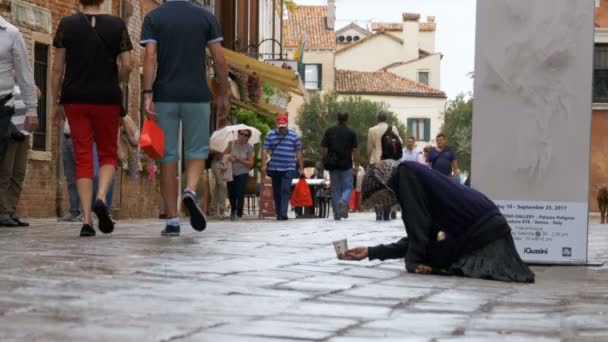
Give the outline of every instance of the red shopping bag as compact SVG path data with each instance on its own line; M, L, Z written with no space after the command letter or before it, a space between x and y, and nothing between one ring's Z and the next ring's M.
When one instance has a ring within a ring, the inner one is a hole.
M294 207L311 207L313 204L312 195L309 187L306 181L305 177L301 177L296 185L291 197L290 204Z
M164 153L164 133L162 130L154 120L146 119L144 122L141 134L140 135L140 146L143 151L151 158L155 159L159 159L163 157Z

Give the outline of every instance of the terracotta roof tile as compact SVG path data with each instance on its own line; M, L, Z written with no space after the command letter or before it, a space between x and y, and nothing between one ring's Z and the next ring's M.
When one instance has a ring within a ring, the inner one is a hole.
M372 22L371 25L371 31L381 31L383 30L388 31L403 31L403 23L398 23L376 22ZM420 24L420 32L431 32L436 31L436 22L424 22Z
M343 94L377 95L400 96L425 97L432 97L445 98L446 94L442 91L405 78L392 73L383 71L369 72L346 70L336 70L335 83L336 92Z
M326 22L328 6L299 6L289 13L289 17L287 21L284 43L284 47L289 48L297 48L301 42L303 36L307 35L306 49L336 49L336 36L335 31L327 28Z

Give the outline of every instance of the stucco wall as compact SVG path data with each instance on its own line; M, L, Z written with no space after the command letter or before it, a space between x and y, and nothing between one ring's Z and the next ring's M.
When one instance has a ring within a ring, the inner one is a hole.
M431 142L435 142L435 137L440 131L443 122L446 103L446 99L436 98L425 98L390 96L368 95L363 95L362 98L377 102L384 102L389 106L389 110L395 113L401 122L407 126L407 118L427 118L431 120ZM340 95L343 97L349 95Z
M372 71L376 71L392 63L403 60L402 49L402 45L390 38L380 35L378 35L362 43L336 54L336 68L342 70Z
M419 48L427 52L434 53L436 48L435 43L435 32L420 32L419 39Z
M389 69L390 72L414 81L418 81L418 71L426 71L430 72L429 79L429 86L436 89L441 89L440 65L441 59L440 54L435 54L419 60L397 67Z

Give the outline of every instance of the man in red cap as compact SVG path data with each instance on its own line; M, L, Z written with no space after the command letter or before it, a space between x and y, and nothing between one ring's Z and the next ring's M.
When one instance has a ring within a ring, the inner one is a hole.
M265 177L266 174L272 178L272 186L277 220L287 220L288 207L291 194L291 190L292 180L303 173L303 162L302 145L299 136L294 130L288 129L288 115L282 114L277 116L277 128L269 133L265 140L263 148L264 152L262 156L262 177ZM296 170L296 160L298 168Z

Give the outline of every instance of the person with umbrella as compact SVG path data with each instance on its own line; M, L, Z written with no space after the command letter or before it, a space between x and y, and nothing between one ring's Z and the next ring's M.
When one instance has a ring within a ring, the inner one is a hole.
M250 170L252 169L254 162L254 150L252 145L248 142L252 134L252 130L248 129L243 129L238 131L238 135L237 139L230 142L223 155L229 155L232 166L232 172L233 180L227 183L231 210L230 219L234 220L243 216L243 211L245 192Z

